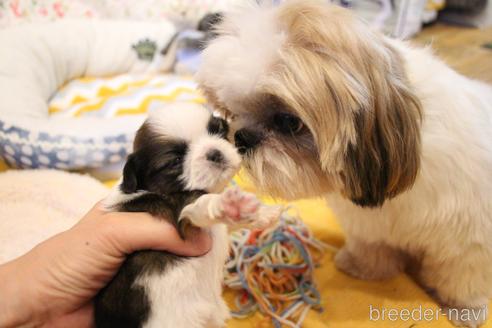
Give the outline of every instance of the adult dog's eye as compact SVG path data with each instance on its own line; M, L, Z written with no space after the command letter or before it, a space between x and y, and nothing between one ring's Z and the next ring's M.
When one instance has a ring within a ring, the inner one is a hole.
M297 117L293 115L286 113L278 113L273 116L273 125L276 130L284 134L297 134L302 131L304 125L302 121Z

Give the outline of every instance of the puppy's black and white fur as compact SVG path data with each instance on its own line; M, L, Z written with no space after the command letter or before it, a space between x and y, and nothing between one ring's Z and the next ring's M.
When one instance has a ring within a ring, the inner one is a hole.
M131 212L147 212L174 225L183 238L189 238L197 226L208 229L213 239L212 249L204 256L192 258L181 256L167 252L147 250L133 253L128 257L115 277L98 295L95 302L95 319L97 327L222 327L230 312L221 297L222 272L228 253L227 228L223 223L236 226L251 224L259 226L266 225L279 214L279 208L263 206L252 194L245 193L236 188L228 189L220 194L212 194L222 191L239 168L240 158L234 147L225 140L228 130L227 122L212 116L200 106L189 104L181 104L152 114L139 130L134 143L134 152L130 155L124 168L122 181L105 202L107 207L113 210Z

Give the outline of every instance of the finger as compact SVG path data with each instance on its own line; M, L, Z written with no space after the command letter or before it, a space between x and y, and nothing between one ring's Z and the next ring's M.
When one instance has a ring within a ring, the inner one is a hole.
M127 254L139 250L147 249L164 250L174 253L186 256L197 256L205 254L211 248L211 239L209 235L206 231L201 230L190 239L182 240L174 227L169 223L165 221L157 219L146 213L115 213L108 214L113 219L107 220L106 224L111 225L109 230L120 249Z
M81 328L90 328L94 326L93 317L93 303L88 303L73 312L56 317L53 322L49 322L46 326L53 328L78 327Z

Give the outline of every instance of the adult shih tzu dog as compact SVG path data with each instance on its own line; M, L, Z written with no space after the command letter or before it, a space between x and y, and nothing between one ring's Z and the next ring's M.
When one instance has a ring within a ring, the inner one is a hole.
M346 244L335 257L336 267L352 276L363 279L387 279L404 270L412 271L417 280L445 307L455 309L448 314L455 323L475 327L484 322L487 316L487 306L492 295L492 87L458 74L433 55L429 49L421 49L380 35L352 15L348 10L318 1L288 1L277 7L255 6L226 14L217 31L218 35L204 51L202 65L197 78L210 103L231 119L231 137L242 154L244 164L256 185L265 192L288 199L324 196L340 221L346 234ZM473 311L475 317L462 316L463 311Z
M221 297L223 268L228 255L228 238L226 225L233 227L265 227L280 215L280 207L262 205L255 196L235 188L223 190L240 166L240 157L234 146L224 139L229 129L226 121L210 115L208 111L197 105L189 104L180 104L153 113L138 131L134 144L134 152L129 156L124 168L122 180L104 202L110 210L133 212L147 212L174 225L182 238L190 238L197 227L209 229L213 240L212 249L203 256L191 258L166 252L146 250L130 254L114 278L97 296L95 302L95 322L97 327L217 328L222 327L229 316L229 311Z

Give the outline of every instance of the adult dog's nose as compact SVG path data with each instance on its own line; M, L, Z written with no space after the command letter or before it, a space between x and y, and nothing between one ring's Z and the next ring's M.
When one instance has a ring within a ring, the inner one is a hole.
M244 128L237 131L234 136L235 145L238 149L239 153L242 154L246 153L248 150L253 149L260 144L262 139L262 135L258 132L253 131L249 129Z

